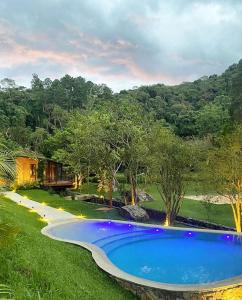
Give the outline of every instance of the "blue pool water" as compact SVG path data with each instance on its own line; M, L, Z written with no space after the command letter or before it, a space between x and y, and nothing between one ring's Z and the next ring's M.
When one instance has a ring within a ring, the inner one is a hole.
M238 235L182 230L178 230L149 227L110 221L92 221L90 220L71 223L57 226L50 229L48 232L58 238L87 242L96 245L104 251L109 260L121 270L135 276L162 283L177 284L206 284L231 278L242 275L242 239Z

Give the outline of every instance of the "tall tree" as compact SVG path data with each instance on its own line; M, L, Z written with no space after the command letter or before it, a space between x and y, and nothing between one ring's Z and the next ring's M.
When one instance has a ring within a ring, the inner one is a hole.
M156 184L165 208L166 216L166 225L171 225L174 223L175 219L179 212L184 195L184 185L185 177L191 166L191 156L187 145L179 138L167 129L162 127L158 124L153 127L151 136L149 142L149 159L151 168L150 172L153 180Z
M148 116L150 115L145 114L141 106L137 103L135 101L131 102L125 99L120 101L118 107L115 102L109 107L114 120L116 120L114 127L116 131L115 133L117 141L118 147L118 151L122 164L125 169L126 176L128 177L131 188L131 202L134 206L137 202L137 177L139 173L144 171L145 167L145 158L146 158L148 149L147 144L147 139L150 129L150 125L154 120Z
M208 162L209 169L210 173L210 181L214 183L214 186L217 192L224 197L228 198L230 203L234 219L235 225L237 232L241 232L242 195L242 126L238 126L234 132L225 136L221 137L216 140L216 147L210 151Z

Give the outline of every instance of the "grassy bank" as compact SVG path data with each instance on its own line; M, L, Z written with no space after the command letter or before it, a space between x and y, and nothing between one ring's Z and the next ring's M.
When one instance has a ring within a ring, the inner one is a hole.
M19 194L24 195L31 199L35 201L41 202L45 202L46 204L56 208L62 207L67 211L74 214L79 215L81 214L89 218L95 218L116 219L122 219L116 210L108 211L101 211L96 209L103 207L96 204L88 203L83 201L79 201L67 200L63 197L61 197L57 194L51 194L46 191L38 189L33 189L31 190L22 190L18 191Z
M209 215L208 217L207 211L203 203L199 201L187 199L185 198L182 205L181 210L179 214L182 216L187 217L208 221L215 223L220 224L227 226L234 227L233 215L231 207L227 204L223 205L210 204ZM144 207L150 208L158 210L163 210L163 204L159 193L155 185L146 185L144 189L147 192L153 197L154 201L142 203ZM203 187L199 184L195 182L189 182L186 186L187 195L204 194L205 191L210 194L214 193L210 190L204 191ZM82 189L82 193L92 193L97 194L96 189L97 185L93 183L89 184L89 185L85 184ZM117 192L115 196L120 196Z
M220 205L214 204L209 204L209 216L207 215L207 211L205 208L204 203L200 201L187 199L185 198L183 201L179 215L186 217L190 217L196 219L208 221L215 223L221 224L227 226L234 227L234 224L232 210L229 204ZM155 201L142 203L142 206L158 210L162 210L164 209L162 201L158 191L155 186L151 186L146 189L148 193L150 193L153 197Z
M13 224L21 229L15 243L0 251L0 283L8 284L13 290L15 295L15 300L50 300L109 299L135 299L135 297L128 292L124 290L106 274L98 268L92 258L90 253L86 250L76 246L52 240L42 235L40 231L44 224L38 221L38 215L31 213L25 208L17 205L9 200L4 199L0 196L0 220ZM71 212L76 212L85 214L90 217L101 217L102 213L95 210L95 206L86 203L80 208L73 203L69 207ZM53 205L57 199L53 199L54 195L48 198L46 192L39 191L35 196L39 195L39 201L49 201L49 204ZM58 200L61 206L61 199Z

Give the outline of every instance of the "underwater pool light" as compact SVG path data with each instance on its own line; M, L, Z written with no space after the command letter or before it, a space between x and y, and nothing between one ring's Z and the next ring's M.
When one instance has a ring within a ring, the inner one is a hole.
M193 237L194 236L194 232L190 231L186 232L185 231L185 236L189 237Z
M234 238L232 237L234 236L227 234L226 234L221 237L225 240L230 241Z

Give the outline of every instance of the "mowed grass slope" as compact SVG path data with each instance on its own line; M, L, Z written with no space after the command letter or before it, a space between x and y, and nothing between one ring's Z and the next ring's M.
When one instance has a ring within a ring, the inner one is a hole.
M187 199L185 198L182 203L181 209L179 215L196 219L208 221L215 223L220 224L231 227L235 226L233 218L232 207L228 204L219 205L217 204L209 204L209 216L203 202L202 201L194 200ZM150 186L145 190L153 196L154 201L142 203L142 206L153 209L158 210L164 210L164 206L159 193L155 186Z
M16 300L68 300L91 299L121 300L136 299L133 295L123 289L104 272L99 269L96 265L88 251L77 246L53 240L39 233L44 224L38 220L39 216L35 213L31 213L25 208L14 203L0 196L0 220L16 226L20 229L20 233L14 243L7 248L0 251L0 283L8 284L13 289ZM72 212L76 211L84 213L90 217L100 217L94 208L87 207L86 203L81 211L73 207ZM46 192L43 194L39 192L39 196L45 195L47 197ZM47 201L47 198L41 200Z
M190 217L196 219L203 220L231 227L234 227L233 215L232 210L229 204L222 205L210 204L209 215L208 217L207 210L204 205L201 201L187 199L185 198L182 205L179 215L186 217ZM155 184L143 186L143 189L147 192L153 197L154 201L141 203L141 205L145 207L150 208L157 210L164 210L164 206L157 188ZM186 183L186 195L214 194L214 191L207 189L206 191L200 184L196 182L190 181ZM93 183L88 184L90 185L84 184L82 190L83 193L96 193L97 185ZM117 192L114 196L120 197Z
M63 197L62 197L57 194L51 194L45 190L37 189L33 189L31 190L19 190L18 193L31 199L40 202L44 202L48 205L55 208L63 208L67 211L76 215L80 215L81 214L89 218L112 219L122 219L122 218L115 209L110 211L100 211L96 209L103 207L101 205L90 203L83 201L71 200L67 200Z

